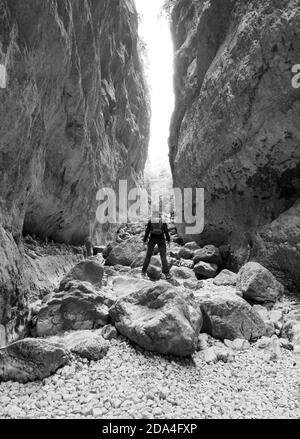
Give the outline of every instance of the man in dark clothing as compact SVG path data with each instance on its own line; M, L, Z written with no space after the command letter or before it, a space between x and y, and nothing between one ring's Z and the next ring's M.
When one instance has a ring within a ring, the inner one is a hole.
M158 245L159 252L161 257L162 267L162 273L166 276L167 280L171 278L167 259L167 255L166 240L170 245L170 237L167 224L162 222L161 218L154 217L147 224L146 232L144 238L144 243L146 244L150 234L150 238L148 244L147 252L142 271L143 276L145 276L151 260L154 250L155 246Z

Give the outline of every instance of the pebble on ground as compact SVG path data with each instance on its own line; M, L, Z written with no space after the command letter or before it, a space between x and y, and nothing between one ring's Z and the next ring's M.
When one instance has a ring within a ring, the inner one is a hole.
M88 363L77 358L69 365L60 370L53 376L39 382L24 385L17 383L0 383L0 418L59 418L136 419L224 419L300 418L300 357L285 349L277 362L267 361L263 351L253 346L246 351L238 352L232 362L211 364L205 363L201 352L196 353L192 359L178 359L148 352L132 345L122 337L111 341L111 347L106 357L100 361Z

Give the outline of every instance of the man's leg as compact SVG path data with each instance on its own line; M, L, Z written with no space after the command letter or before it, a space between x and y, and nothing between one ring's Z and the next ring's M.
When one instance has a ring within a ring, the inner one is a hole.
M166 243L164 242L158 244L160 254L161 258L162 266L162 273L166 275L170 274L169 273L169 267L167 259L167 256Z
M146 273L148 269L151 259L153 254L154 248L156 244L150 241L148 244L147 254L146 255L142 270L143 273Z

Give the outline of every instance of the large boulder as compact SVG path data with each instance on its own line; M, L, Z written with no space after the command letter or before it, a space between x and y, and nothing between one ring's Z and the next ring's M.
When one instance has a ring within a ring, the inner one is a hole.
M218 286L232 286L232 287L236 286L237 282L237 274L228 270L223 270L214 278L213 283Z
M126 266L132 266L137 260L137 258L141 258L144 253L144 246L143 242L140 237L135 236L123 242L116 246L114 246L106 260L106 265L111 266L119 265Z
M216 338L223 340L233 340L237 338L242 338L249 341L257 339L265 335L266 329L263 321L260 317L244 299L238 296L233 288L218 287L212 288L212 284L194 292L195 296L203 315L203 332L207 333Z
M185 259L190 260L188 259L193 259L194 255L194 251L190 249L183 247L182 247L179 249L178 256L180 259Z
M218 266L215 264L213 264L205 262L198 262L194 267L194 272L197 278L200 279L207 278L207 279L216 277L218 270Z
M110 309L110 315L114 322L119 332L140 346L150 351L155 351L164 354L171 354L179 356L187 356L193 353L197 344L197 339L202 326L202 317L201 312L195 301L194 295L183 289L174 287L163 280L151 287L148 287L125 297L117 301L115 305Z
M182 266L180 267L175 267L172 267L170 271L171 275L178 279L186 280L189 279L195 279L195 274L192 269L187 268Z
M101 287L104 270L103 266L96 260L86 260L79 263L65 276L61 282L59 287L60 291L63 291L68 283L74 281L89 282L95 287L100 289Z
M67 364L69 360L68 351L59 344L43 339L24 339L14 343L0 350L0 381L17 381L23 383L44 379L57 371L61 367Z
M249 262L242 267L238 274L237 284L237 288L242 292L245 299L255 303L266 303L270 302L273 303L280 298L284 291L284 287L276 279L271 272L261 265L254 262Z
M142 278L134 278L126 276L117 276L112 279L112 288L116 296L116 300L127 295L140 290L145 287L149 287L152 285L152 281Z
M195 264L197 264L200 262L205 262L218 265L221 265L222 261L219 249L213 245L208 245L199 250L195 251L193 259Z
M157 281L161 279L162 272L161 268L158 267L154 265L150 265L147 270L147 274L149 278L153 281Z
M50 340L63 345L65 349L76 355L77 355L90 361L97 361L102 359L107 353L109 349L110 344L102 336L102 331L91 331L87 330L83 331L72 332L61 337L51 337Z
M80 330L87 330L102 327L108 323L109 313L109 308L115 301L103 292L95 289L88 283L75 282L67 285L70 288L66 291L50 295L46 303L42 306L35 319L34 335L40 337L55 335L63 331Z

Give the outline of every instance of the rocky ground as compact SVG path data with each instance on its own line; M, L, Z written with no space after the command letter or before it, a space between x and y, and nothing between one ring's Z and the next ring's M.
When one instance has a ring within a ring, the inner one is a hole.
M31 305L31 321L27 338L0 349L0 417L17 419L28 418L68 418L205 419L300 418L300 313L299 298L290 296L272 274L258 263L249 263L243 266L238 274L225 269L226 252L213 246L199 247L194 241L183 245L175 229L171 230L172 242L169 259L172 277L170 282L160 281L161 267L158 255L153 257L148 280L141 277L141 264L145 255L142 243L143 228L120 228L116 242L109 246L94 248L94 256L79 262L63 277L55 290Z
M132 345L122 337L111 341L108 353L101 361L89 363L85 360L74 359L71 365L60 369L57 374L40 382L30 383L26 385L10 382L0 384L0 418L157 418L183 419L190 418L210 419L215 418L300 418L300 357L291 351L283 349L277 361L270 361L266 349L259 349L259 343L244 351L237 351L229 362L206 363L203 352L197 352L190 358L180 360L145 351Z

